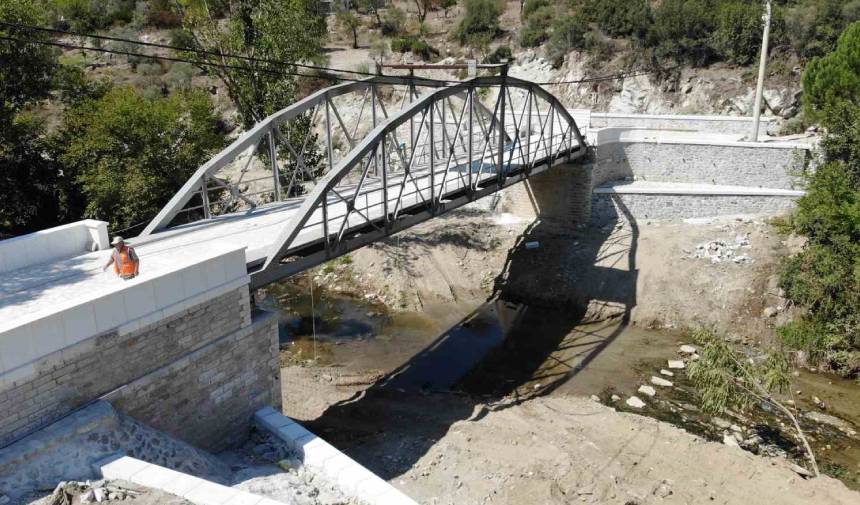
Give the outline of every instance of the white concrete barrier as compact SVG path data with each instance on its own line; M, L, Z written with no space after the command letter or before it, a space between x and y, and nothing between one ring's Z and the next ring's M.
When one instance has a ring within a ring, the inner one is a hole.
M92 251L105 249L109 247L109 242L106 222L93 220L84 220L0 241L0 273L6 272L38 264L76 256Z
M270 407L266 407L255 414L256 422L284 441L293 450L299 453L304 465L317 471L338 484L344 494L351 496L371 505L418 505L416 502L367 469L350 458L293 420Z
M46 304L35 310L25 314L18 313L13 320L0 320L0 388L28 377L35 371L35 364L40 358L106 332L113 331L124 334L171 316L196 305L249 283L243 247L223 244L197 248L191 247L174 256L173 261L126 282L109 277L111 282L93 283L88 291L69 293L68 298L58 303Z
M222 485L213 482L124 455L118 455L97 463L96 468L104 479L122 480L175 495L185 499L197 505L284 505L283 503L272 499Z

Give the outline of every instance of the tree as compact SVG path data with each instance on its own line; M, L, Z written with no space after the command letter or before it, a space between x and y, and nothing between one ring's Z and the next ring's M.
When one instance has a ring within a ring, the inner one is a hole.
M572 50L580 50L585 48L587 25L579 14L575 15L568 15L560 17L554 22L548 44L548 54L553 60L556 66L560 65L565 55Z
M502 8L499 0L466 0L465 7L465 13L456 30L456 35L461 44L476 46L486 45L491 40L500 34L499 18L502 12Z
M429 11L432 7L433 0L413 0L416 6L419 23L423 23L428 15Z
M763 28L761 19L762 7L759 2L749 2L733 1L720 4L717 11L716 22L716 28L713 34L713 43L715 48L724 60L741 65L745 65L755 61L761 46Z
M350 11L347 10L337 11L335 15L336 21L341 29L351 35L353 40L352 48L357 49L358 47L358 36L357 31L361 24L360 18Z
M62 127L52 139L59 161L67 172L75 178L87 200L85 213L88 217L109 220L113 229L128 228L151 219L199 166L224 146L224 138L221 123L208 96L201 92L178 93L166 98L149 99L131 88L114 88L99 99L88 100L66 112Z
M2 235L26 233L57 224L64 214L65 204L69 199L61 189L65 186L63 174L45 154L43 123L27 113L25 109L49 97L54 84L61 81L56 50L42 44L0 40L0 195L0 227ZM44 6L35 4L32 0L7 0L0 3L0 21L40 26L46 22ZM47 35L0 26L0 36L26 39L36 41L45 39Z
M11 111L17 111L30 104L48 97L51 89L51 83L58 68L57 51L49 46L36 42L46 40L48 35L12 27L0 26L0 36L26 40L35 42L23 42L7 40L0 40L0 106ZM26 25L44 25L46 21L43 10L31 0L3 0L0 4L0 21Z
M229 4L230 14L226 25L208 8L206 3L195 0L181 0L185 36L194 48L213 52L220 55L193 55L194 59L220 65L225 64L235 68L221 68L202 65L201 69L220 79L224 84L231 99L236 106L244 127L249 128L264 118L294 102L296 98L296 78L283 72L296 72L297 68L289 64L296 62L323 62L322 43L327 35L325 19L318 14L312 0L235 0ZM274 65L260 61L251 61L223 56L225 54L235 54L289 63Z
M816 458L796 416L776 398L775 394L786 392L790 386L789 375L789 364L785 353L779 350L772 350L763 361L757 365L738 357L732 346L711 331L703 329L693 331L693 339L701 346L700 359L690 363L688 374L691 381L701 393L703 411L718 415L728 409L745 410L755 403L767 403L773 405L791 421L802 444L815 476L819 475Z
M815 58L807 65L802 79L805 111L809 118L814 120L821 119L828 109L840 107L844 104L860 105L860 47L860 21L849 26L840 37L835 50L826 56L819 58Z

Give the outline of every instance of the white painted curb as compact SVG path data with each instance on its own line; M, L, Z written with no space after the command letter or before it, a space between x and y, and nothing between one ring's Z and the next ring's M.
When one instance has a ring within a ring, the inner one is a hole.
M268 430L288 444L292 450L297 452L305 465L336 483L346 495L354 497L371 505L418 505L417 503L382 479L291 419L270 407L266 407L256 412L255 419L260 426Z
M222 485L124 455L116 455L99 462L95 465L105 479L121 479L135 484L162 491L181 497L198 505L286 505L272 499Z

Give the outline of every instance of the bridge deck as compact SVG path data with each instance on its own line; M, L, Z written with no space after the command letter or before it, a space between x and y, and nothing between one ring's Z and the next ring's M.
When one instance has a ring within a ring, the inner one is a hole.
M141 275L146 276L170 270L175 263L190 259L213 243L227 243L246 248L246 259L249 265L265 260L281 229L298 213L304 198L260 206L252 210L220 216L175 227L146 237L129 240L141 258ZM82 291L92 295L111 293L125 283L111 272L102 272L101 268L109 257L110 251L100 251L71 258L0 274L0 320L3 326L12 325L16 319L35 312L52 312L59 306L73 302ZM345 225L346 203L336 198L328 198L329 233L334 233L344 224L344 230L367 226L367 221L380 221L384 213L385 201L381 181L371 179L364 183L356 199L356 207L362 211L367 219L352 212ZM389 174L387 200L389 212L406 211L430 200L431 170L427 167L417 166L408 178L401 174ZM497 177L492 157L488 155L484 159L449 167L446 174L445 167L437 165L432 177L437 193L445 180L443 195L460 191L467 184L470 170L474 182L491 181ZM323 238L322 214L315 211L293 244L299 247L319 241ZM354 185L342 185L337 188L345 195L354 196ZM520 162L519 154L513 154L510 165L516 167ZM548 148L557 149L562 140L559 135ZM545 158L546 149L541 147L537 159ZM403 186L402 196L391 188L398 188L398 183Z

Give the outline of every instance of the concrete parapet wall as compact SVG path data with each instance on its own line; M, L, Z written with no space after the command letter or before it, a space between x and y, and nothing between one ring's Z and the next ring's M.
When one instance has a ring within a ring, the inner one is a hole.
M0 241L0 273L8 272L13 270L60 259L72 257L95 250L105 249L109 247L109 242L106 222L93 220L84 220Z
M669 130L693 130L703 132L734 134L749 134L752 129L753 119L748 117L686 115L657 115L602 112L591 112L589 126L593 128L620 127L630 127ZM769 124L774 118L762 117L762 131L766 131Z
M201 251L191 262L177 260L170 269L153 274L145 272L129 282L114 278L109 282L87 291L72 293L36 311L19 310L8 319L0 321L0 390L26 380L37 373L44 359L100 335L113 332L122 335L167 319L229 291L248 284L249 280L246 269L243 249L231 246Z

